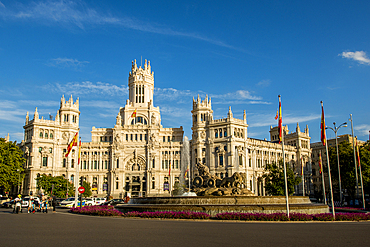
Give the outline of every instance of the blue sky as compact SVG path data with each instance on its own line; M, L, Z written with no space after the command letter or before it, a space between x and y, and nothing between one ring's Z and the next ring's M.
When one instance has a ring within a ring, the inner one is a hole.
M112 128L119 108L123 107L128 96L127 81L132 59L140 65L141 58L150 60L155 77L154 105L160 107L163 127L184 127L185 135L191 138L191 121L192 99L200 95L203 100L206 94L211 97L215 119L226 117L230 105L236 118L243 118L243 110L247 111L248 137L269 140L269 128L276 125L275 116L278 104L278 94L282 96L283 124L294 132L298 121L302 130L308 125L313 142L320 141L320 129L321 99L324 103L327 126L348 121L349 114L353 114L354 132L362 140L367 140L370 127L370 115L366 112L369 105L370 79L370 1L103 1L14 1L0 0L0 136L5 137L9 132L11 140L22 141L26 112L30 111L31 119L36 106L41 116L56 115L62 95L80 98L80 124L82 141L90 141L91 126ZM352 133L350 126L339 130L338 134ZM327 130L328 138L334 138L333 131Z

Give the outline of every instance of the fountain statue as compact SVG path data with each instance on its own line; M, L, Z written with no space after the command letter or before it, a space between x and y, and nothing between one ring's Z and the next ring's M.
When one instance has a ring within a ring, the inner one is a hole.
M211 175L207 166L197 162L196 167L198 170L198 176L195 176L192 181L193 186L191 191L194 192L199 196L234 196L238 195L251 196L255 195L251 191L245 188L246 174L241 172L236 172L230 177L226 177L222 179L215 175Z

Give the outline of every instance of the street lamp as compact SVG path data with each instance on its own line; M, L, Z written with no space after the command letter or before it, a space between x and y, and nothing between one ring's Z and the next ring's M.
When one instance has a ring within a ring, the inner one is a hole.
M17 169L18 175L19 175L18 182L18 194L17 192L18 196L20 192L20 169Z
M340 205L342 205L342 197L341 180L340 170L339 155L338 146L337 135L337 131L342 127L347 127L347 122L342 123L342 124L337 127L335 122L333 122L334 128L333 128L326 126L326 129L330 129L334 131L336 140L336 144L337 158L338 166L339 182L340 200ZM333 206L334 208L334 205Z

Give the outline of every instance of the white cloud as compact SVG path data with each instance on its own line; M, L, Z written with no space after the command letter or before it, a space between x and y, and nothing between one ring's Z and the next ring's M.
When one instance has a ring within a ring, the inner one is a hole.
M64 67L62 68L71 67L76 68L84 66L84 65L90 63L87 61L80 61L76 59L66 58L58 58L54 59L50 59L47 64L48 66L57 67Z
M207 42L219 46L247 53L249 53L242 49L234 47L220 40L212 39L200 34L192 32L180 32L164 25L151 22L144 22L134 18L128 17L118 17L108 14L100 13L96 10L87 6L87 4L82 1L75 2L66 0L56 1L34 2L28 5L18 4L17 5L18 10L8 9L3 6L4 11L0 10L0 14L4 19L21 20L33 20L38 21L46 25L59 24L69 26L76 26L79 28L84 30L86 26L91 27L94 25L116 25L128 29L151 33L174 36L178 36L190 38Z
M273 126L277 126L277 120L275 120L275 118L276 112L272 112L271 114L250 114L250 116L247 115L248 123L251 127L256 127ZM292 116L291 114L287 114L283 116L283 125L301 123L303 123L322 118L320 114L312 114L305 116Z
M0 7L6 8L5 7L5 6L1 1L0 3Z
M69 82L65 84L56 83L54 84L50 84L44 87L44 89L56 91L61 92L68 95L70 94L81 95L89 95L91 94L102 95L117 96L128 95L128 88L123 85L119 86L107 83L102 82L98 82L94 83L89 81L83 82Z
M364 51L356 51L354 52L342 52L342 53L338 55L341 56L344 58L351 59L360 63L361 64L363 64L370 65L370 59L369 59Z
M250 91L244 90L237 90L239 91L224 94L218 95L211 95L212 98L229 99L252 100L260 100L263 98L258 96L253 96Z
M263 87L267 87L270 86L271 81L269 80L263 80L259 82L258 81L257 86Z
M19 123L21 123L25 121L25 111L21 110L14 110L16 109L8 110L1 110L0 108L0 120L4 120ZM20 117L21 116L23 117Z
M358 131L357 132L361 132L358 135L358 136L363 135L368 136L369 134L370 129L370 125L366 124L361 124L363 125L354 126L354 130ZM356 134L355 132L355 137L356 135Z

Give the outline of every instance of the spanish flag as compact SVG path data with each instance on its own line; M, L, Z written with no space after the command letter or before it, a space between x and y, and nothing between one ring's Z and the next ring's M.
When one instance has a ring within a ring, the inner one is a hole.
M171 174L171 160L169 163L169 177Z
M321 126L320 124L321 131L321 141L324 147L326 144L326 132L325 128L326 128L325 122L324 111L323 107L323 103L321 100L322 111L321 120Z
M137 109L135 109L131 116L132 117L136 117L136 115Z
M302 156L301 158L301 176L303 176L304 172L303 158Z
M72 140L68 145L67 150L67 154L66 152L65 157L69 157L68 156L70 153L73 147L73 146L77 146L78 131L77 133L76 131L76 133Z
M281 99L279 94L279 103L278 118L278 125L279 139L279 143L283 142L282 141L282 116L281 103Z
M358 167L360 167L360 157L358 144L356 139L356 147L357 155Z
M322 162L321 151L319 154L319 172L321 175L322 171Z
M79 143L79 147L78 160L78 165L80 165L81 151L81 137Z
M185 172L184 177L184 179L186 179L188 171L189 171L189 166Z

